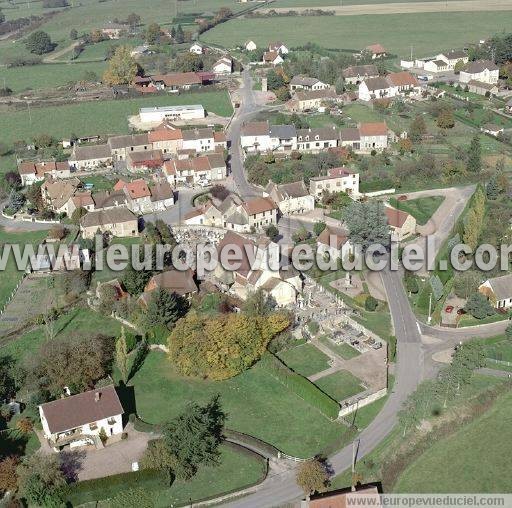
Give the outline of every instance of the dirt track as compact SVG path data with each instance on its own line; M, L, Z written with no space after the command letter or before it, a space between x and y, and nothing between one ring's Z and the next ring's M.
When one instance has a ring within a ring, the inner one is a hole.
M328 6L329 0L326 0L326 7L314 7L316 10L320 8L326 10L335 11L337 16L393 14L404 13L441 12L464 12L487 11L497 11L512 10L512 0L454 0L447 2L425 2L376 4L340 6ZM284 12L292 10L297 11L303 11L309 9L309 7L288 7L273 9L278 12ZM261 9L260 12L267 12L271 9Z

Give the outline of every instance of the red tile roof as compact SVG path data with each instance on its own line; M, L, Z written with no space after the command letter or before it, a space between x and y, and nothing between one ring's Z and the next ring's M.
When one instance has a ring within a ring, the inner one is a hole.
M387 135L388 131L387 126L385 122L376 122L372 123L361 123L359 127L359 131L361 136L383 136Z
M257 197L256 198L252 198L242 203L243 207L249 215L253 215L276 209L278 208L271 198Z
M161 128L148 132L148 140L150 143L154 142L163 141L178 140L183 138L181 129L173 129L166 127Z
M401 228L409 217L409 213L390 207L386 207L385 210L389 226L396 228Z
M133 199L137 199L152 196L146 183L143 179L139 179L129 182L124 182L123 180L119 180L114 187L114 191L117 191L125 189L129 196Z
M418 86L419 84L416 78L410 73L406 71L391 73L386 77L394 86Z

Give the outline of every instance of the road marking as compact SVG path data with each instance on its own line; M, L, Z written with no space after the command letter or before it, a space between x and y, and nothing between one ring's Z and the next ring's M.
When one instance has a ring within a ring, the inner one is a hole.
M421 336L421 329L420 325L418 321L416 321L417 328L418 330L418 332Z

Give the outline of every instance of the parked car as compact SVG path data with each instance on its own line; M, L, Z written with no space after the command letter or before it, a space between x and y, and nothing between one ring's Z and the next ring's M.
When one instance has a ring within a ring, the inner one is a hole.
M446 307L445 310L446 313L452 313L454 309L454 307L450 305Z

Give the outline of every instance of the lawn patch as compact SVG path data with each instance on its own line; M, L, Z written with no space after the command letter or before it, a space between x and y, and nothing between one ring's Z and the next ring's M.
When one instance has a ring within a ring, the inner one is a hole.
M360 380L347 371L341 370L315 381L315 384L323 391L336 400L340 401L357 394L361 392L365 389L361 384Z
M361 353L351 346L345 342L337 344L324 335L319 340L333 352L341 357L346 360L349 360L356 357L360 355Z
M395 208L406 212L413 216L419 225L425 225L443 202L445 198L440 196L430 196L432 197L427 197L409 200L401 201L395 198L390 198L390 204Z
M277 356L291 369L303 376L307 377L329 368L329 357L319 350L312 344L303 344L296 347L280 352Z

